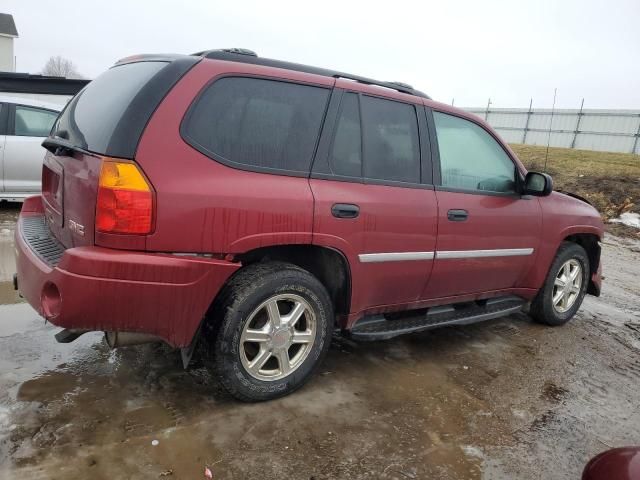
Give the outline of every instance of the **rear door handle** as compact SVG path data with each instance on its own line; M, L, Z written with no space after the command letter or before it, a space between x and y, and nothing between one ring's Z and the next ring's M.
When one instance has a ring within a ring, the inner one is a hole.
M453 209L448 211L447 217L449 221L454 221L458 222L462 221L466 221L468 217L468 213L466 210L462 209Z
M331 211L333 216L337 218L346 218L348 219L353 218L357 218L359 214L359 206L354 204L349 204L337 203L332 206Z

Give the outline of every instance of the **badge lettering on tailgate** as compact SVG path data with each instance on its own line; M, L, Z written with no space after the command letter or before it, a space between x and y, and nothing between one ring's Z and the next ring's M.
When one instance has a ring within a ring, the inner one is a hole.
M84 225L82 225L70 219L68 221L68 228L73 232L80 236L84 236Z

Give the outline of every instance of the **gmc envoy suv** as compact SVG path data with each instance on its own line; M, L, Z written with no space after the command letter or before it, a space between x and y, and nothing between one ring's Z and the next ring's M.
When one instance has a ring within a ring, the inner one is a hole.
M62 328L56 340L68 343L87 331L104 331L111 347L160 341L180 350L186 368L198 344L228 392L242 401L268 400L295 391L307 381L326 355L335 328L357 340L378 340L441 326L477 322L526 309L535 320L550 325L562 325L575 315L586 293L599 295L602 222L598 212L583 199L553 191L551 177L526 170L511 149L479 117L440 103L403 83L377 81L345 73L258 57L248 49L207 50L193 55L140 55L121 60L78 93L60 114L43 145L47 150L42 173L42 194L26 199L16 228L17 289L46 320Z

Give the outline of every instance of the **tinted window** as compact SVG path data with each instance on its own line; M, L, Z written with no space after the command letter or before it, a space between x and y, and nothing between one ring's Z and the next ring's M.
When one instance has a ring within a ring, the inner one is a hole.
M169 63L165 62L138 62L113 67L88 84L83 90L72 99L61 115L55 127L55 134L69 139L73 144L97 153L105 153L112 135L127 108L136 95L151 78Z
M361 96L362 120L364 144L364 176L368 178L418 183L420 179L420 160L417 118L415 109L412 105L366 96Z
M344 95L336 126L336 129L330 156L330 160L333 173L339 175L354 176L361 177L362 173L361 134L359 106L358 103L358 95L351 93Z
M248 166L307 172L314 152L330 90L322 88L283 82L251 78L224 78L215 82L201 95L189 114L184 132L194 147L219 159Z
M442 182L442 186L472 190L478 190L498 192L515 192L515 165L492 136L481 127L470 121L450 115L434 112L435 125L438 139Z
M59 113L46 110L30 107L16 105L15 112L14 134L17 136L24 136L47 137Z

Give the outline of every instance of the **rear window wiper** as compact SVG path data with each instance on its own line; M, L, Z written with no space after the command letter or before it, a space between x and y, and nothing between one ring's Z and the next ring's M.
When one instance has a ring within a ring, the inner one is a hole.
M74 144L65 139L58 137L48 137L42 142L42 146L53 154L58 155L62 154L67 155L71 153L76 152L98 157L98 155Z

